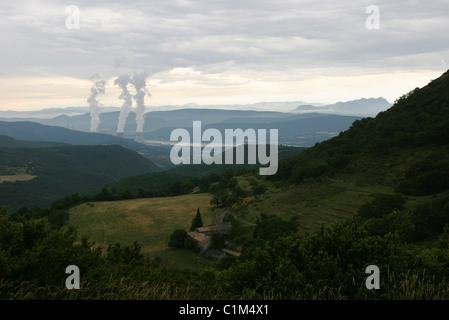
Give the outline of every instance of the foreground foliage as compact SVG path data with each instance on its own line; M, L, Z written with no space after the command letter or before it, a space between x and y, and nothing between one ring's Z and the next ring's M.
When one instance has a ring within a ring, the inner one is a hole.
M442 248L421 250L413 248L401 241L397 234L389 233L384 236L373 236L352 221L324 229L319 233L300 238L278 237L255 249L224 270L208 269L200 274L169 269L147 256L141 255L139 243L121 247L119 243L103 252L87 239L78 240L77 230L71 226L51 231L46 230L44 219L15 221L7 220L4 208L0 216L0 299L235 299L449 299L449 283L446 277L449 270L449 252L442 236ZM377 265L381 271L380 290L367 290L365 286L365 267L371 264ZM76 265L80 268L81 290L68 290L65 286L65 268L69 265Z

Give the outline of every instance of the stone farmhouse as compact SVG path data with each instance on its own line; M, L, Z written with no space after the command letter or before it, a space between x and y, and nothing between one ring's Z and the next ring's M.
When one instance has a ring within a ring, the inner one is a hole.
M195 240L197 244L200 249L200 253L205 252L209 248L212 243L212 233L220 233L225 237L225 239L232 227L230 222L226 222L224 223L219 223L211 226L196 228L194 231L188 232L188 236Z

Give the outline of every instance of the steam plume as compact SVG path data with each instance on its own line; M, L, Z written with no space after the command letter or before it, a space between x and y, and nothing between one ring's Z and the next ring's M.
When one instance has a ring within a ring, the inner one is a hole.
M145 119L144 115L145 113L145 109L144 98L146 92L150 97L150 93L146 89L146 81L149 75L147 71L139 72L135 72L129 82L134 86L136 90L136 94L134 95L134 99L136 102L136 110L135 108L136 116L136 120L137 126L136 133L143 133L143 127Z
M118 124L117 133L124 133L124 128L126 121L127 118L132 107L132 96L128 90L127 86L130 82L130 75L126 74L115 79L114 84L119 86L122 90L122 94L118 98L124 100L120 112Z
M98 94L105 94L105 80L99 80L95 81L93 80L99 78L99 74L96 74L90 78L94 81L91 88L91 96L87 100L89 106L91 119L91 123L90 132L96 132L98 127L100 123L100 119L99 116L101 112L101 104L98 102L97 97Z

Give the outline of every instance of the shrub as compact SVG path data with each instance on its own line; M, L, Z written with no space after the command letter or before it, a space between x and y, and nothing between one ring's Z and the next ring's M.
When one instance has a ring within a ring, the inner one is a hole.
M184 248L184 244L186 239L188 236L186 231L181 229L177 229L179 230L175 230L170 236L170 239L168 243L168 246L175 249L180 248Z

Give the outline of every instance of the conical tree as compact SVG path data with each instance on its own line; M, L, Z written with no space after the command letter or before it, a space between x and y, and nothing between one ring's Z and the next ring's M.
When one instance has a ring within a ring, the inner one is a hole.
M191 226L190 231L194 231L196 227L197 228L202 227L203 225L202 219L199 208L197 209L197 213L195 217L192 221L192 225Z

